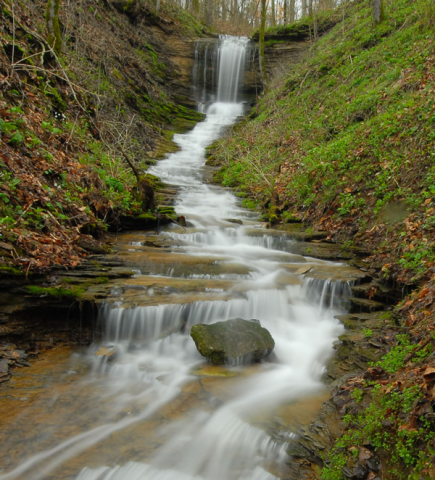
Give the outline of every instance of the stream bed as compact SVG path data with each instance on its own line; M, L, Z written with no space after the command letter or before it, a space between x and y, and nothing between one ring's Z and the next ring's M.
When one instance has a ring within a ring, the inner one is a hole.
M190 132L176 137L180 150L151 168L166 183L180 186L175 209L188 220L186 228L174 225L151 232L135 232L117 236L115 251L109 258L137 271L133 277L94 287L94 294L105 299L100 308L98 322L104 338L84 351L58 347L14 377L9 392L8 413L1 421L0 479L153 480L269 480L287 477L286 466L293 460L285 452L296 425L309 423L328 396L323 379L327 362L333 354L333 343L343 331L343 325L333 317L345 311L349 286L355 272L345 265L291 254L293 241L283 234L268 230L256 214L241 207L240 201L231 191L204 183L204 149L244 113L245 104L235 101L234 91L225 86L214 100L203 106L208 116ZM260 363L248 366L211 366L198 353L188 330L197 323L211 323L235 318L256 319L270 331L275 341L274 353ZM218 76L236 75L239 82L243 59L234 57L244 43L228 40L219 53L221 59L233 54L228 64L229 72ZM330 272L334 272L343 273L343 280L332 281ZM113 355L101 354L101 348L113 351Z

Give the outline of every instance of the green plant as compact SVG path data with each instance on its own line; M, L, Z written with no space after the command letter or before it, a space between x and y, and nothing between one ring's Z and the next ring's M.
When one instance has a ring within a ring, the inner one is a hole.
M370 338L373 334L373 331L372 330L367 328L363 328L362 331L363 333L366 338Z
M411 428L407 422L407 417L411 412L415 403L422 395L417 386L406 388L402 391L389 387L386 394L378 383L372 390L372 402L355 415L346 415L345 421L349 427L341 438L336 441L332 450L325 458L326 465L322 472L322 478L326 480L342 480L342 469L353 455L357 452L359 447L368 443L376 450L385 450L389 451L392 463L390 473L395 472L396 478L404 478L397 468L392 466L398 463L406 467L411 467L418 464L419 460L422 456L419 447L426 439L434 434L434 425L424 422L416 428ZM355 389L351 395L359 403L362 398L362 390ZM392 425L386 429L385 425ZM389 422L392 418L395 422Z
M391 374L396 373L399 369L403 367L405 359L414 349L414 345L410 345L410 341L408 336L404 334L400 334L396 337L398 342L397 345L391 348L390 352L383 356L381 360L376 363L376 366L383 368L386 372Z
M361 390L357 388L356 388L352 391L351 396L356 402L356 403L360 403L361 402L364 395L364 392Z

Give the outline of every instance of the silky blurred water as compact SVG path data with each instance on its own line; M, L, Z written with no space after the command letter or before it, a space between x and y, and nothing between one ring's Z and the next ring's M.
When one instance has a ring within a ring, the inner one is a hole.
M263 228L229 191L203 183L204 148L220 136L224 128L234 123L244 111L244 105L237 102L237 87L244 69L246 41L227 38L220 44L217 101L208 106L206 119L188 133L174 137L181 149L155 165L150 171L168 183L182 186L176 202L177 213L186 216L190 226L186 230L176 227L160 233L180 242L178 253L211 259L224 257L226 262L247 265L253 274L233 277L228 299L171 303L149 306L125 307L107 304L101 309L99 319L105 329L102 343L118 349L115 361L93 355L99 345L92 346L85 359L92 367L67 395L71 400L59 417L55 416L56 401L52 402L48 424L57 417L60 425L29 440L27 458L0 475L0 480L62 478L89 480L266 480L278 478L265 467L270 462L292 461L285 455L286 441L293 433L289 431L281 438L273 437L258 417L264 414L268 418L282 405L315 395L323 391L322 377L327 360L333 353L332 344L343 329L334 317L340 310L340 303L331 299L325 306L324 294L346 296L346 286L328 283L304 281L301 275L289 275L285 266L303 265L304 259L287 253L288 239L270 236L265 228L260 236L248 235L247 228ZM276 345L270 360L253 367L232 367L219 378L192 376L193 371L205 364L189 335L190 326L199 323L208 324L233 318L256 319L273 335ZM62 422L76 423L76 428L63 429ZM244 225L229 223L228 218L241 219ZM180 318L184 323L184 333L179 332Z

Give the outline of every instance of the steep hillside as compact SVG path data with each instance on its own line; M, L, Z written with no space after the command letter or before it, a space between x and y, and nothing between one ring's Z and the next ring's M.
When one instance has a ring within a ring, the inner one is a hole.
M225 185L237 188L246 206L261 209L273 227L285 229L285 224L303 220L314 229L328 232L328 241L341 243L343 247L370 255L360 265L378 278L378 287L366 292L367 301L377 295L376 289L386 284L412 293L394 308L389 334L382 329L383 320L373 328L359 328L354 341L364 348L364 341L388 347L389 352L364 373L343 378L334 391L337 403L332 403L343 423L342 438L330 437L326 451L319 448L315 461L323 465L322 479L359 478L434 478L435 426L435 304L435 51L434 47L435 7L431 0L385 0L386 20L375 29L372 20L372 1L357 0L343 3L336 14L342 20L314 45L303 61L274 80L249 119L238 124L227 137L215 145L210 162L223 166L216 179Z
M388 12L388 20L376 29L372 26L370 1L348 3L344 10L345 20L319 41L303 62L275 82L247 121L235 128L234 135L221 142L214 158L223 165L221 180L226 185L239 187L241 191L252 192L253 201L279 214L283 220L301 218L331 232L331 238L352 239L357 244L372 247L374 241L378 245L387 275L396 273L400 281L412 282L428 270L419 261L432 262L430 239L434 231L430 197L434 194L433 150L434 142L433 86L434 82L434 48L431 34L433 28L426 1L395 2ZM417 236L404 238L408 231L418 232ZM386 237L388 241L384 252L382 242Z
M202 116L190 108L193 104L183 68L174 63L189 63L189 39L203 35L203 27L187 14L171 5L164 5L156 17L154 4L141 0L67 2L60 6L60 24L63 40L62 52L56 54L47 42L45 19L46 1L19 2L0 0L2 12L0 60L0 133L1 137L0 172L0 267L4 273L42 269L54 264L76 266L88 251L99 251L99 238L107 228L120 228L128 216L142 214L142 223L153 222L162 197L151 193L163 185L156 179L143 173L161 154L175 147L169 142L173 133L193 126Z

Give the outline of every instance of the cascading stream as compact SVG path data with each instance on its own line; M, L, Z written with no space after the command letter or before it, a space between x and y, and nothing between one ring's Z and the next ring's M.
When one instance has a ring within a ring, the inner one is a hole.
M248 39L226 37L216 44L197 47L195 72L200 101L206 106L207 118L189 133L174 136L181 150L157 164L151 171L168 183L181 186L176 205L177 212L187 217L190 226L185 230L175 226L160 233L178 244L169 255L183 255L192 273L155 277L155 282L168 282L161 303L152 304L156 296L155 288L144 283L140 274L131 282L119 286L112 292L117 302L103 306L98 320L104 327L104 342L117 348L117 357L112 361L93 355L98 345L91 348L88 356L92 369L69 393L70 401L62 401L64 390L50 403L53 416L58 402L62 423L34 440L23 460L0 473L0 480L12 479L143 480L272 480L278 478L268 470L267 465L292 461L285 455L286 443L293 434L291 429L270 434L270 425L277 423L277 409L302 399L323 394L322 379L327 359L333 354L332 344L343 329L334 317L342 308L335 295L347 296L345 283L304 280L298 269L307 264L306 259L289 253L290 242L285 238L269 236L265 229L261 235L253 235L251 230L263 227L252 213L243 209L234 195L228 191L202 183L205 148L245 111L239 96L248 46ZM198 323L211 323L232 318L257 319L271 332L276 344L273 356L266 362L252 366L208 371L188 333L191 326ZM200 273L199 266L204 261L223 268L223 273ZM195 282L199 278L210 282L199 298ZM140 292L140 305L128 303L128 291ZM188 292L171 286L174 280L193 286ZM171 272L180 272L178 256L173 261ZM213 78L219 79L216 88L206 91ZM140 255L140 240L129 246ZM235 218L243 221L243 226L228 222ZM326 263L310 260L310 265ZM162 275L163 266L154 273Z

